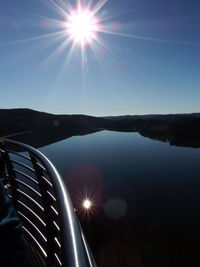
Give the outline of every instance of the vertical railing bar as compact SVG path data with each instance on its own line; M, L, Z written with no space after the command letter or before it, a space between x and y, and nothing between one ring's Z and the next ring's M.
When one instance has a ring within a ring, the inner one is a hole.
M46 184L43 178L44 172L43 174L43 169L41 169L35 156L30 152L29 153L32 163L39 185L42 197L41 197L44 209L45 222L49 222L48 223L46 227L47 248L47 266L53 266L53 263L55 259L54 256L54 239L52 234L53 232L53 225L52 220L50 214L51 214L50 209L49 200L48 202L49 196L49 195L47 192Z
M6 151L4 142L0 142L0 145L2 149L3 147L3 152L1 152L2 156L2 163L6 171L6 168L9 176L9 181L11 186L11 190L13 205L14 203L16 210L18 207L18 201L17 203L18 197L18 193L17 188L18 190L18 184L16 180L16 175L14 171L13 170L13 166L11 160L7 151Z

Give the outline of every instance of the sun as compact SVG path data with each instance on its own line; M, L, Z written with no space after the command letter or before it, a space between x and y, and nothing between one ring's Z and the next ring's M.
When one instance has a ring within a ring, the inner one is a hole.
M71 12L68 16L65 25L67 34L73 42L82 46L89 44L97 38L97 32L99 31L100 27L99 23L97 18L92 11L86 8L79 7Z

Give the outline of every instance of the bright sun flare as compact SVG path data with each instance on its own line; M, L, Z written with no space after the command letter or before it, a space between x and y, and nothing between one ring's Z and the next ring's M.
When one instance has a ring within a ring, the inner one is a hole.
M83 207L87 210L91 208L92 204L92 202L90 200L86 199L83 201Z
M94 15L90 10L86 9L79 8L77 9L72 11L70 15L69 15L65 25L66 27L67 32L72 40L77 44L84 46L85 45L89 44L94 40L95 40L98 29L99 31L99 26L97 18Z

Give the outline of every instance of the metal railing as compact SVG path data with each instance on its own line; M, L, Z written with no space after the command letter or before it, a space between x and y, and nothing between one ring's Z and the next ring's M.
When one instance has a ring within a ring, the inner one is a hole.
M33 266L46 266L51 267L55 266L74 267L96 267L94 259L86 242L78 220L73 207L68 193L61 177L51 162L41 153L37 150L27 145L14 141L2 138L0 142L0 152L2 160L1 175L8 194L11 197L23 226L25 237L30 247L29 252L29 257L32 258Z

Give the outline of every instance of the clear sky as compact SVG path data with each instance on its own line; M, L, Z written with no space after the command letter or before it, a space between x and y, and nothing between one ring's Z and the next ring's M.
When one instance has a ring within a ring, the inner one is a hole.
M95 33L95 37L86 46L75 43L66 26L71 10L77 6L74 0L0 0L0 108L12 108L25 107L52 113L77 114L86 114L98 116L132 114L180 113L200 112L200 0L135 0L81 1L82 9L90 3L91 13L97 7L99 8L94 18L98 21L98 29Z

